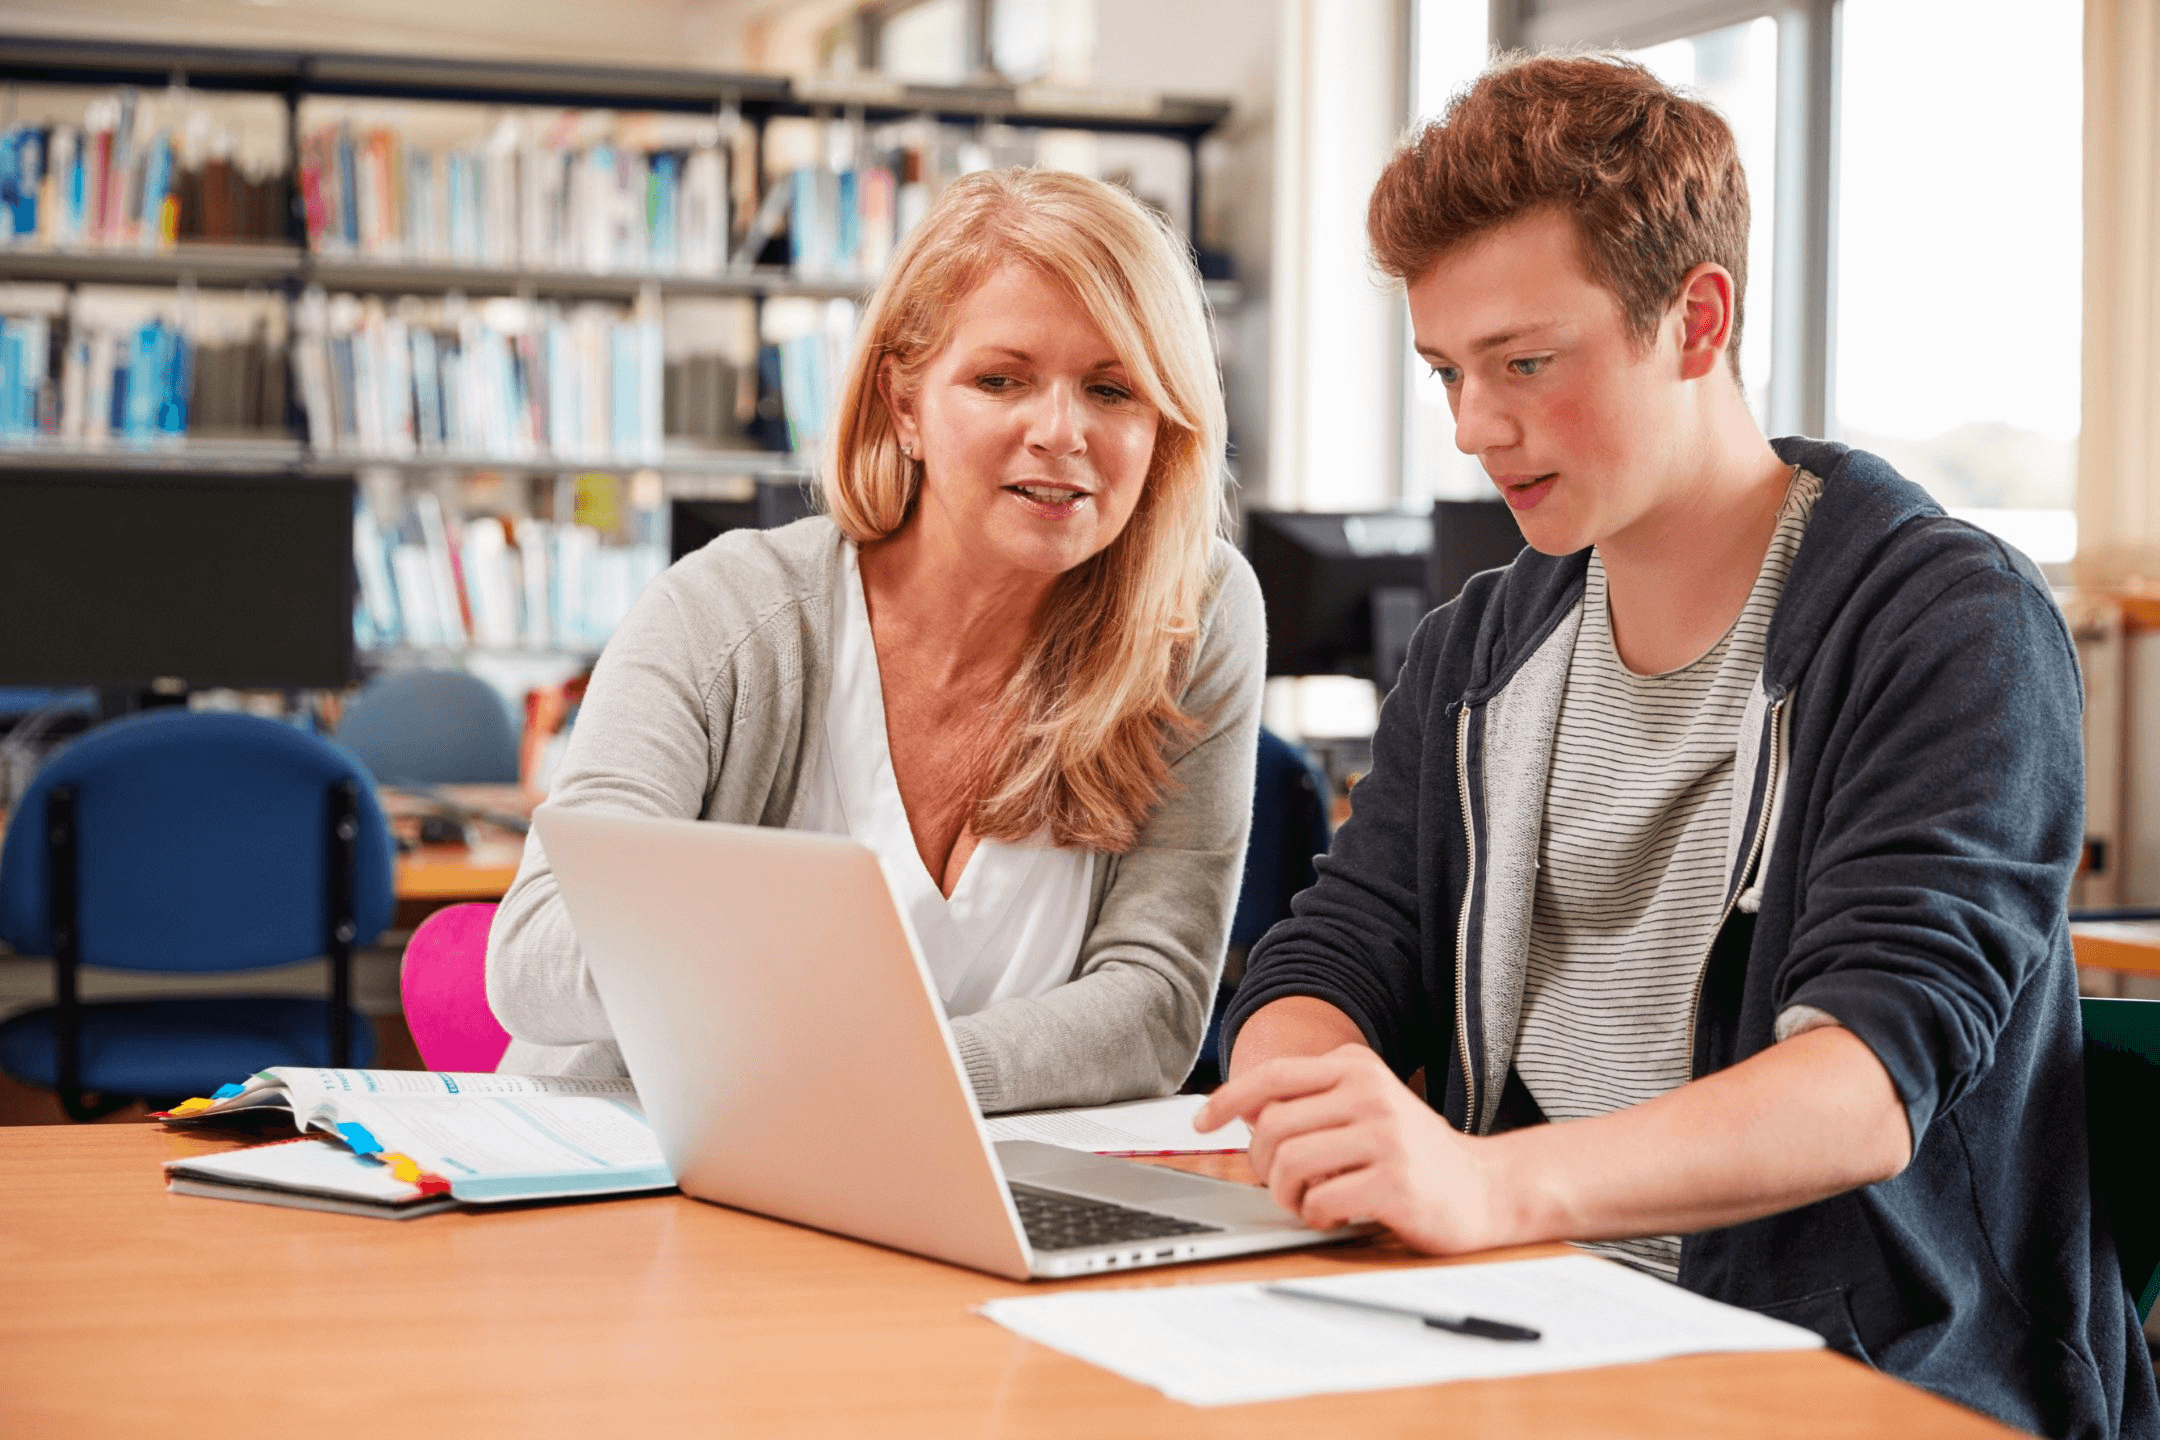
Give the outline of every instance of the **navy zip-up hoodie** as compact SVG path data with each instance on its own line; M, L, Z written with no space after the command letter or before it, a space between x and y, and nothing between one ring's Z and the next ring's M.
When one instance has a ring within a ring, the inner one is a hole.
M1819 441L1778 440L1777 452L1825 481L1771 624L1760 682L1736 736L1727 917L1706 951L1693 1020L1692 1076L1729 1066L1775 1044L1778 1016L1794 1005L1824 1010L1872 1048L1905 1104L1915 1151L1898 1177L1768 1218L1684 1237L1679 1280L1688 1289L1814 1328L1836 1349L2011 1423L2054 1436L2160 1436L2160 1396L2109 1234L2090 1203L2079 1014L2065 900L2082 841L2081 691L2072 642L2031 562L1941 509L1877 457ZM1421 624L1375 734L1373 763L1315 883L1255 948L1226 1022L1226 1044L1255 1009L1290 995L1316 996L1346 1012L1399 1076L1424 1070L1428 1096L1454 1126L1480 1134L1543 1121L1513 1066L1547 771L1589 557L1524 552L1509 568L1480 575Z

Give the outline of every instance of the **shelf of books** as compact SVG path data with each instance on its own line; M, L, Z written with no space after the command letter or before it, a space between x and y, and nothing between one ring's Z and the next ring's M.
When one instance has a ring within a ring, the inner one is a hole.
M357 637L380 664L457 654L512 660L589 655L666 558L670 496L745 497L759 480L802 481L824 431L865 295L944 183L980 166L1048 162L1114 174L1137 136L1186 151L1188 194L1157 196L1165 211L1198 214L1198 141L1228 115L1217 101L987 87L929 88L862 78L813 82L769 77L0 37L0 78L13 81L10 126L0 133L0 465L97 470L359 474ZM1210 301L1235 304L1235 283L1217 274Z

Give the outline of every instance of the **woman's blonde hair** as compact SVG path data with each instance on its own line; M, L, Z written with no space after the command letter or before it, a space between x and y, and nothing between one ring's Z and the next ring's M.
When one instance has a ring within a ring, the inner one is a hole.
M1047 832L1055 845L1120 853L1129 850L1170 779L1166 748L1200 726L1180 705L1205 600L1214 538L1223 531L1225 414L1202 293L1183 239L1121 189L1070 172L1019 168L970 174L952 183L903 245L868 308L837 412L824 482L825 507L846 535L864 545L896 533L914 512L921 468L904 456L879 384L885 373L895 393L908 394L952 336L960 302L1000 267L1025 262L1070 291L1113 347L1136 390L1160 415L1152 462L1133 515L1109 547L1057 578L1044 612L1046 617L1000 701L1004 747L987 761L972 822L977 836L1019 842Z

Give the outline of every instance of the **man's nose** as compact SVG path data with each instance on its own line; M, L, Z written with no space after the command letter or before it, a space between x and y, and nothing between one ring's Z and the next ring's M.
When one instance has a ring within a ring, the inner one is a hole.
M1509 447L1519 439L1519 430L1501 399L1492 389L1465 377L1460 383L1454 405L1456 448L1467 455L1477 456L1489 450Z

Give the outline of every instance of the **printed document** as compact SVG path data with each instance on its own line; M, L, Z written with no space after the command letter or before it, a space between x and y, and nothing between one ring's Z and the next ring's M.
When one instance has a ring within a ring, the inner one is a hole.
M1269 1294L1257 1283L1075 1291L990 1301L979 1312L1017 1333L1196 1405L1218 1405L1589 1368L1705 1352L1801 1350L1823 1345L1814 1332L1708 1299L1602 1258L1570 1256L1536 1260L1384 1270L1283 1282L1391 1305L1500 1320L1539 1330L1543 1338L1532 1342L1495 1341L1428 1328L1415 1318L1367 1312Z

